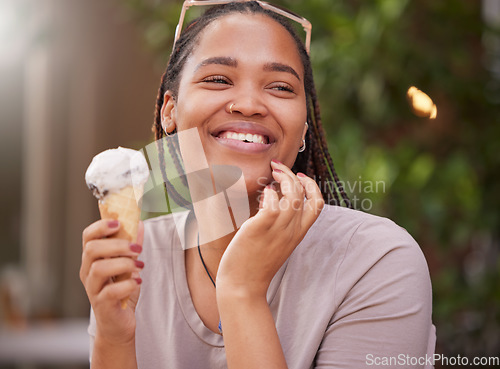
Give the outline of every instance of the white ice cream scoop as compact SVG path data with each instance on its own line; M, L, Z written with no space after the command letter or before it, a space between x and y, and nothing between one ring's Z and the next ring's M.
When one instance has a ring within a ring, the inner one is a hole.
M142 153L138 151L121 147L104 151L94 157L86 172L85 177L87 185L92 191L95 197L101 200L109 193L115 193L126 187L133 186L131 187L142 186L147 181L149 174L149 170L148 165Z

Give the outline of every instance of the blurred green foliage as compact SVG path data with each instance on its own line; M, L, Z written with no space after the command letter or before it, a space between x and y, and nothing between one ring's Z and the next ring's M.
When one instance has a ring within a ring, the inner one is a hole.
M359 209L391 218L404 227L418 240L428 260L433 282L434 302L434 321L438 330L438 352L450 355L500 355L500 259L499 255L500 157L498 153L500 133L500 79L488 70L494 61L500 63L499 30L485 24L481 15L481 1L387 0L362 1L350 0L285 0L274 2L308 18L313 24L312 50L311 54L324 125L328 135L330 149L339 174ZM123 0L144 31L145 39L165 66L182 2L167 2L140 0ZM438 108L437 120L419 119L411 113L406 100L406 91L413 84L432 97Z

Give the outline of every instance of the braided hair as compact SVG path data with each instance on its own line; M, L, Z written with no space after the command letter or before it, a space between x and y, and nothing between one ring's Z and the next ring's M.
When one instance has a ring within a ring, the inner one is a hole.
M309 126L305 137L306 149L300 153L291 169L295 173L301 172L314 179L318 185L326 204L341 205L352 208L351 203L334 168L333 162L328 150L325 134L321 121L319 104L314 83L310 59L303 43L287 19L271 11L264 9L255 1L249 2L235 2L211 7L202 15L190 23L175 44L165 72L162 77L157 97L154 125L152 129L158 143L166 135L161 124L161 111L166 91L171 91L173 100L177 98L182 71L186 61L196 46L202 32L212 21L232 13L253 14L262 14L271 18L280 24L290 33L296 44L304 69L304 85L306 93L307 113L307 122ZM186 203L181 196L167 179L165 171L165 157L163 144L158 144L159 158L167 192L177 204ZM178 172L183 174L179 157L179 149L177 140L166 140L168 149ZM183 176L184 185L187 185Z

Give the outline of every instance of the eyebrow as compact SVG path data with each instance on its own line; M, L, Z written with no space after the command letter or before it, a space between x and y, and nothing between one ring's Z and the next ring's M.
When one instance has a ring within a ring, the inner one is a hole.
M215 64L218 65L223 65L231 67L237 67L238 65L237 60L231 57L212 57L202 61L201 63L196 66L195 70L206 66ZM290 73L294 76L300 81L301 79L299 75L291 66L285 64L274 62L266 63L263 68L264 71L273 71Z
M214 64L230 66L231 67L237 67L238 63L234 58L228 57L213 57L204 60L199 64L196 66L195 70L197 70L202 67Z
M298 73L291 67L287 65L280 63L272 62L274 63L266 63L264 66L264 71L271 71L286 72L291 74L295 76L299 81L301 80Z

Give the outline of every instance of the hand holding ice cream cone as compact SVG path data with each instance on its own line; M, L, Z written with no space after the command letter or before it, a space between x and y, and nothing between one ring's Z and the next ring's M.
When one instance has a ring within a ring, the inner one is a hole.
M143 155L137 151L120 147L116 149L107 150L95 156L86 172L85 178L88 186L99 201L98 205L102 219L114 219L120 221L120 230L110 237L124 239L132 243L137 242L137 234L141 211L139 203L142 196L143 187L149 176L149 168ZM112 278L115 282L131 278L130 272ZM128 298L121 300L122 309L126 308Z

